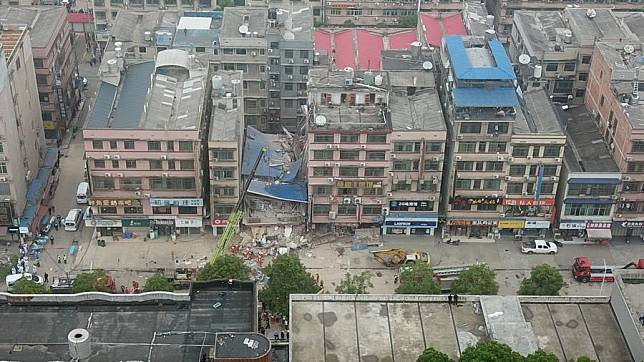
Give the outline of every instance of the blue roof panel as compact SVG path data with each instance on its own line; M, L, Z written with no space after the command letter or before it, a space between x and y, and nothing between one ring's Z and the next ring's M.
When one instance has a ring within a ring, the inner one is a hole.
M518 97L514 88L455 88L452 94L455 107L514 107L519 105Z
M515 80L516 78L513 68L502 44L496 39L490 39L488 42L489 49L496 64L494 67L473 67L470 62L461 36L454 35L444 37L444 41L446 45L454 71L455 77L460 80Z
M254 176L269 177L285 182L292 182L296 177L302 165L302 160L293 161L290 165L288 170L284 171L283 167L284 151L275 144L275 136L265 134L250 125L246 131L246 139L242 164L242 175L249 175L253 167L262 147L267 147L267 152L260 162Z
M88 128L108 128L108 121L116 97L117 87L111 84L105 82L101 82L96 97L92 111L91 111L87 125Z
M252 180L249 187L248 192L258 195L285 201L304 203L308 202L306 185L298 183L285 184L281 183L270 183L256 180Z
M47 186L55 164L58 159L58 149L56 146L48 148L45 160L43 164L40 168L36 177L30 181L29 185L28 185L26 205L21 216L19 226L31 228L35 218L41 205L40 201Z

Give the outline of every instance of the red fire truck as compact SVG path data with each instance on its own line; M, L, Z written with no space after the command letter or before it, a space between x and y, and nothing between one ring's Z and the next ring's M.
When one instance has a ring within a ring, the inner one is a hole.
M599 282L603 281L610 282L614 281L613 271L616 267L605 265L591 265L589 257L576 257L572 267L572 273L575 280L583 283L592 282ZM636 262L632 262L621 268L622 269L626 269L633 266L637 269L644 269L644 259L640 259Z

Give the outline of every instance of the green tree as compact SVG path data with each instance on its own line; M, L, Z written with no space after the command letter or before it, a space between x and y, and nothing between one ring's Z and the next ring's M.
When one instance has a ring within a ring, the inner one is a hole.
M558 358L555 354L546 352L540 349L535 352L527 356L524 360L526 362L559 362Z
M12 288L12 292L16 294L45 294L49 293L49 288L43 285L37 283L33 281L27 279L23 277L14 284Z
M159 273L154 273L151 277L147 278L144 287L144 292L160 291L164 291L171 292L175 290L173 283L169 281L166 277Z
M413 28L417 26L417 21L418 19L416 15L412 15L408 16L401 16L398 23L400 27L411 28Z
M486 341L480 342L477 345L466 348L463 352L459 361L462 362L495 362L499 361L510 362L523 362L524 358L519 353L515 352L507 345L494 341Z
M219 279L226 279L249 280L250 268L244 264L244 261L238 257L230 255L223 255L220 256L212 262L207 263L199 272L197 275L197 281L203 281Z
M493 295L497 293L498 289L498 285L495 279L495 272L489 268L489 266L485 264L480 264L470 268L467 270L462 272L454 282L451 288L454 293L461 294L484 295Z
M596 362L596 361L586 356L581 356L574 361L577 362Z
M112 292L111 288L107 285L108 277L104 270L97 269L91 272L83 273L79 273L74 280L72 286L73 293L90 292L94 291L101 292L105 292L109 293Z
M403 267L400 278L400 285L396 290L396 294L440 294L441 290L440 286L434 278L432 270L426 263L420 262Z
M373 284L371 282L371 278L372 276L370 272L366 271L359 274L353 275L349 273L346 273L345 276L336 287L336 292L340 294L368 294L368 288L373 288Z
M234 1L232 0L217 0L217 4L219 9L222 10L227 7L231 7L234 6Z
M418 358L416 362L454 362L447 355L431 347L424 350L423 352Z
M524 279L522 282L518 293L522 295L558 295L560 289L563 287L564 283L563 278L557 269L547 264L543 264L532 268L530 277Z
M264 268L265 275L269 278L269 283L259 292L259 299L267 305L270 310L284 316L289 316L289 295L299 293L306 294L317 293L320 289L311 276L306 270L297 256L285 254L276 257L269 266Z

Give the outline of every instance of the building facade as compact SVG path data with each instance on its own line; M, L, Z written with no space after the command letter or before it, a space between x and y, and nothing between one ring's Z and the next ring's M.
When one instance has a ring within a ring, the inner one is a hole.
M97 228L105 235L124 232L147 233L152 230L157 235L173 235L199 232L203 228L205 152L201 152L202 145L206 140L207 130L202 127L205 122L206 66L190 62L188 53L180 50L167 50L158 54L156 61L146 61L123 68L123 59L110 52L106 53L99 87L94 107L83 132L87 165L92 192L90 203L94 215L85 223Z
M5 27L0 32L0 122L3 126L0 135L0 194L3 200L0 204L0 226L6 227L16 225L27 205L28 187L30 183L36 176L45 158L46 152L43 129L38 100L38 91L29 34L29 30Z

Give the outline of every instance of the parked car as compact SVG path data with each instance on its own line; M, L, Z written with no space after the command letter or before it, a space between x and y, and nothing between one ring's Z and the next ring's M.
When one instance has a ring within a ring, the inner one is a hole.
M521 252L525 254L555 254L558 252L558 248L556 244L552 241L538 240L527 242L522 243Z
M61 219L60 215L55 215L57 216L52 216L44 226L42 226L41 230L41 234L43 235L47 235L56 225L60 225Z

